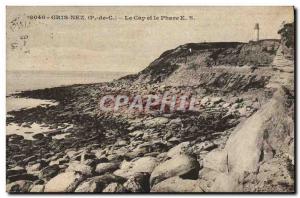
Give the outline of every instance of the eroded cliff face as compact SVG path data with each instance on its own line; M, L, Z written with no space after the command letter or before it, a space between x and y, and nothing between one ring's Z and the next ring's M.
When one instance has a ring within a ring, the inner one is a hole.
M150 64L147 68L135 75L128 76L120 80L138 84L143 83L160 83L169 86L201 86L212 90L217 89L225 91L240 90L247 90L251 88L263 88L270 78L269 72L255 72L255 68L264 68L270 66L275 56L280 43L280 40L262 40L257 42L241 43L235 42L225 43L192 43L186 44L165 52L158 58Z

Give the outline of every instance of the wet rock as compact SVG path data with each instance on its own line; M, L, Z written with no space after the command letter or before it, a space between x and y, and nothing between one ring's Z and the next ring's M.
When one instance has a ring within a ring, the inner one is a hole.
M39 178L44 179L49 179L57 175L60 170L60 168L58 164L57 164L50 166L46 167L40 171L39 176Z
M24 154L17 154L13 156L12 159L12 160L17 161L19 161L25 158L27 156ZM22 162L22 164L23 164L23 163Z
M38 179L38 177L34 175L25 173L22 174L9 176L7 178L8 183L14 182L20 180L34 181Z
M44 138L44 134L40 133L36 134L32 136L34 139L40 140Z
M25 180L21 180L19 181L13 182L6 185L6 192L13 193L25 192L29 192L30 187L31 189L32 183L33 182Z
M6 172L6 176L19 175L27 172L26 171L24 168L20 167L13 167L15 168L8 169Z
M139 172L141 173L136 173L128 178L128 180L122 185L130 192L149 192L150 190L150 186L149 181L150 175L149 173Z
M45 186L44 192L73 192L76 188L77 186L84 178L82 174L74 172L64 172L66 173L62 173L56 176L47 182Z
M105 163L101 163L96 166L96 170L95 171L96 173L101 175L102 174L112 172L118 169L120 165L120 162L109 162Z
M28 157L24 159L20 162L19 163L19 164L24 165L26 165L30 162L35 161L39 158L35 155Z
M172 144L170 145L175 145L180 143L181 140L179 138L175 137L170 137L172 138L168 139L168 143Z
M108 184L113 183L118 183L123 184L126 180L127 179L111 174L105 174L105 175L93 177L86 180L79 184L80 185L76 188L75 192L102 192L105 187L107 187Z
M104 188L102 192L107 193L120 193L127 192L126 188L121 184L117 183L112 183L108 185L107 185L105 189Z
M150 182L151 186L152 186L168 178L176 176L180 176L181 178L190 179L197 179L198 177L198 173L200 169L200 166L196 159L190 156L184 155L177 155L166 161L157 166L153 171L150 178Z
M20 135L12 134L13 135L8 135L6 136L8 141L11 143L18 143L20 141L24 139L24 137Z
M123 177L128 178L136 173L143 172L145 172L151 174L151 173L156 166L158 165L158 161L156 158L152 157L144 157L128 162L126 162L126 161L121 164L121 169L116 170L114 173L116 175Z
M151 188L151 192L172 192L176 193L185 192L189 193L190 192L204 192L203 188L202 187L203 183L199 180L197 180L183 179L179 177L171 177L155 185Z

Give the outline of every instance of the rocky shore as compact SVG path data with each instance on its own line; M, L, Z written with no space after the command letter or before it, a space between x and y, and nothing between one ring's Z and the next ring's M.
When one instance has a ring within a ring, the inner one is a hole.
M253 44L252 49L246 44L235 43L231 45L215 44L215 48L206 44L181 46L177 49L166 52L137 76L128 76L109 83L77 85L21 92L14 96L58 101L56 106L40 106L33 108L8 112L11 116L7 118L7 124L13 123L27 127L34 123L49 127L50 131L34 135L31 141L20 135L7 135L6 140L7 192L15 193L22 192L95 192L112 193L135 192L222 192L247 191L251 192L270 191L290 192L294 190L294 163L293 149L294 145L293 112L294 97L293 82L284 85L276 82L277 87L269 86L275 71L270 67L281 42L272 40ZM99 100L105 95L125 95L162 93L167 91L180 96L188 93L196 97L197 111L187 111L140 113L129 113L122 109L117 112L103 112L99 110ZM248 59L257 60L262 66L254 69L247 66L241 71L236 71L236 65L217 67L218 64L247 64ZM206 66L196 62L193 57L206 56L212 51L214 60L206 59ZM177 68L167 67L169 72L157 71L157 65L173 65ZM198 71L186 69L192 62L199 65ZM213 62L217 70L210 70L211 75L207 76L204 68L208 69ZM239 61L232 57L225 56L228 52L239 53ZM183 77L175 72L186 70L186 79L176 85ZM254 57L256 50L263 51L266 58ZM184 54L186 48L193 48L193 54ZM190 78L200 80L201 83L183 81ZM247 57L246 50L255 50ZM202 77L189 76L198 72ZM64 138L54 138L60 134ZM271 105L277 105L277 109Z

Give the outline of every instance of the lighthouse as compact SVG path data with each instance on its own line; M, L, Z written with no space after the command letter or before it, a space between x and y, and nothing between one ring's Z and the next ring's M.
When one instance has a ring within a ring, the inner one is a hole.
M259 23L256 23L254 27L254 41L259 41Z

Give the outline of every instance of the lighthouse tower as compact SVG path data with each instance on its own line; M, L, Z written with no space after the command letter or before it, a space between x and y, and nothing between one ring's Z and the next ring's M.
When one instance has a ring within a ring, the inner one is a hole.
M259 41L259 23L256 23L254 29L254 41Z

